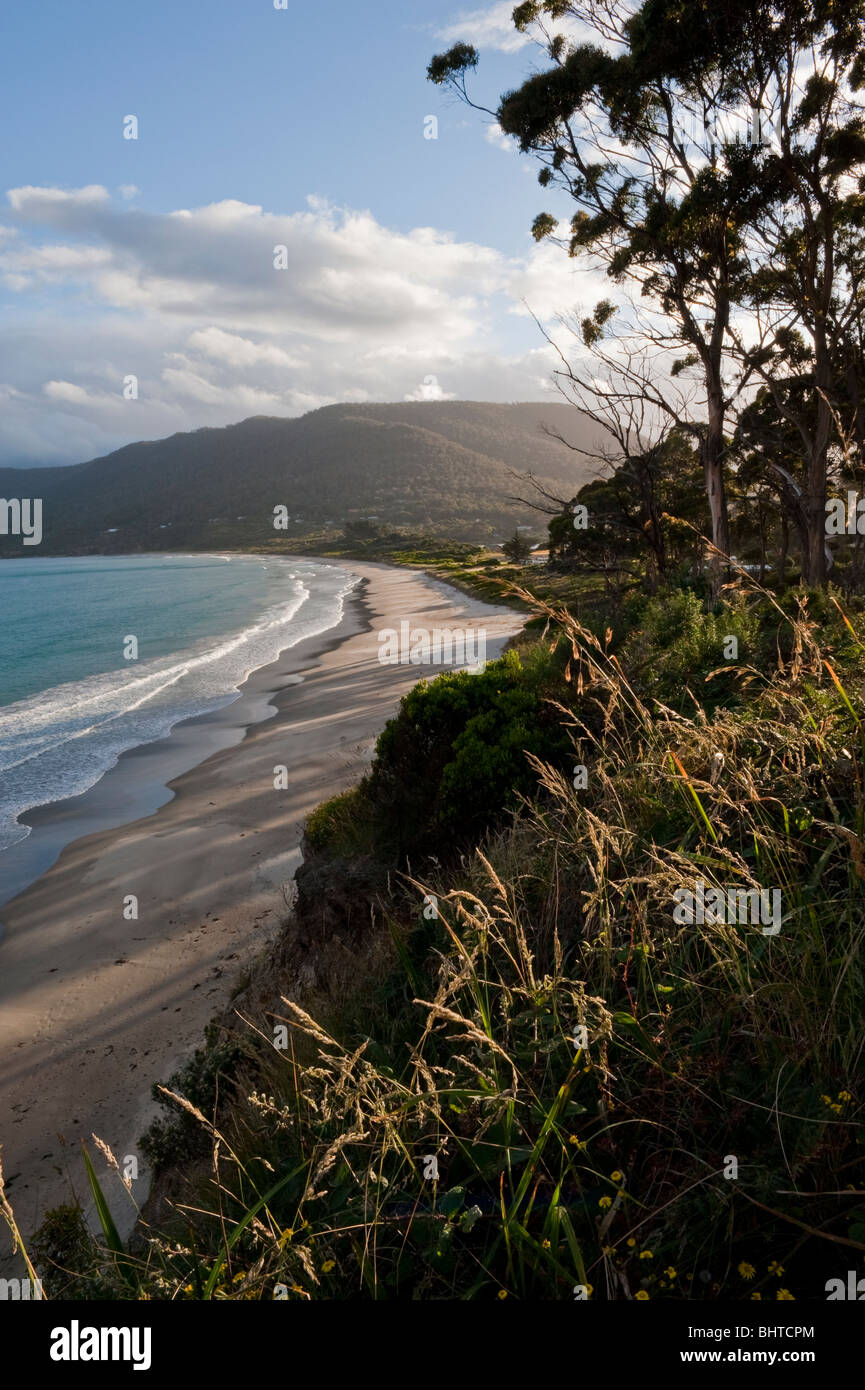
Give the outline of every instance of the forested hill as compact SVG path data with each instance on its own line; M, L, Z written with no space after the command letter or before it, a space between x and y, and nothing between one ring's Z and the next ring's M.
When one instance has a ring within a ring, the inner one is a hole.
M576 410L562 403L504 404L458 402L421 402L387 405L335 405L293 419L254 417L225 428L204 428L157 441L132 444L91 462L62 468L0 469L0 497L42 497L44 536L41 548L22 547L19 538L0 537L0 554L66 553L246 544L273 538L273 507L286 505L291 518L288 537L373 516L381 527L403 526L440 530L455 538L485 540L500 538L520 522L543 527L543 517L508 498L523 491L511 471L531 472L563 497L570 497L596 472L596 465L546 432L562 434L572 446L592 447L593 429Z

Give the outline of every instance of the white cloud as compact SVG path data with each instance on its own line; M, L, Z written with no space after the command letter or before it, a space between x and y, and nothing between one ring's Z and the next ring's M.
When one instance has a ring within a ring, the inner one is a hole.
M455 393L449 393L444 391L435 375L430 374L420 383L414 391L405 394L403 398L406 401L440 401L457 399Z
M183 209L174 211L171 216L178 219L195 219L199 225L210 226L225 226L246 221L261 215L263 210L260 205L246 204L238 200L226 199L195 210Z
M108 420L112 412L126 415L128 403L123 393L124 377L123 373L107 371L100 378L92 377L86 386L63 379L51 379L42 385L42 395L55 403L84 410L86 419L94 412Z
M453 338L469 338L475 333L476 296L500 289L506 269L505 258L489 247L458 241L433 228L418 228L404 235L382 226L367 212L342 211L319 205L291 215L266 214L262 208L227 199L222 203L161 216L98 206L87 221L77 203L75 234L103 244L97 249L46 247L0 254L0 274L55 269L65 254L69 262L69 283L91 288L105 303L121 309L134 308L212 322L230 329L242 318L246 325L275 330L295 329L343 342L362 332L373 339L380 331ZM20 222L68 224L67 202L32 196L15 200ZM286 247L287 270L274 269L274 247Z
M507 287L512 300L510 312L517 315L533 315L546 324L577 309L588 314L602 298L616 298L615 287L603 269L588 269L585 264L571 259L562 247L547 239L533 246L526 260L512 270Z
M104 204L109 200L109 193L102 185L89 185L79 189L65 190L54 187L23 186L7 191L7 198L14 211L26 217L37 219L43 214L48 216L55 215L59 209L78 208L90 208Z
M575 291L574 267L560 249L528 242L525 256L510 259L490 246L456 239L431 226L402 232L382 225L369 211L339 210L316 198L294 213L280 214L234 200L167 214L148 213L94 194L91 190L14 189L7 238L0 237L0 279L7 290L0 347L0 378L11 392L0 415L0 463L75 463L139 438L158 438L178 430L225 424L255 413L292 415L340 401L467 399L527 400L544 396L555 361L520 302L523 297L542 319L593 295ZM139 379L138 400L124 401L122 383L130 373ZM287 247L288 270L274 269L274 246Z
M528 32L520 32L514 27L512 15L516 6L515 0L498 0L487 7L459 13L456 19L437 31L437 37L447 43L467 42L480 50L490 50L513 55L531 43L546 44L546 35L562 34L571 42L590 42L614 51L617 46L583 22L569 15L554 21L547 15L542 15L539 22L530 26Z
M71 273L86 273L110 263L111 257L107 249L95 247L81 247L66 245L50 245L39 247L22 246L20 242L16 242L13 249L0 253L0 275L9 288L20 291L38 283L59 283L68 279Z
M290 368L302 365L302 359L291 355L283 349L273 344L265 343L256 343L249 339L225 331L214 326L197 330L190 335L189 344L203 352L207 356L234 366L245 367L265 363Z
M530 42L530 37L515 30L512 17L515 6L514 0L502 0L490 7L462 13L456 20L438 31L437 36L447 43L468 42L479 48L492 49L507 53L517 52Z
M175 392L207 405L236 408L242 411L257 411L283 404L278 394L261 390L239 383L227 388L214 382L196 370L193 364L181 354L171 354L172 360L176 360L179 365L165 368L162 373L162 378Z
M512 139L506 135L498 122L493 122L486 127L484 137L487 142L496 148L507 153L513 153L517 147Z
M95 398L89 394L87 390L73 383L60 380L52 380L45 383L43 387L44 394L50 399L76 405L86 405L92 403Z

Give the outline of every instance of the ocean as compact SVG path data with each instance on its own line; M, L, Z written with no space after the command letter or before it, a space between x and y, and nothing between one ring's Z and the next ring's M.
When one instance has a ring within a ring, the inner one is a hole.
M96 784L126 751L162 739L181 721L213 712L234 701L248 674L274 661L281 651L337 625L356 578L337 565L294 558L223 555L216 554L26 559L0 562L0 903L3 899L4 870L31 829L19 819L30 810L81 795Z

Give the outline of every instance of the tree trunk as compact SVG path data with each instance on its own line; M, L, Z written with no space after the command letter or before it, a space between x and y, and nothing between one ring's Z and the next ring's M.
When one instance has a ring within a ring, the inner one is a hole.
M638 461L637 471L641 496L642 510L647 526L643 528L643 534L647 536L655 568L655 578L650 580L651 592L655 592L660 584L666 580L666 548L663 528L660 518L651 465L643 458Z
M803 567L802 580L810 587L823 587L826 581L825 478L822 493L818 491L816 495L810 490L805 502L807 529L806 545L803 551Z
M710 512L713 544L715 551L711 558L712 591L713 597L717 598L727 567L727 557L729 553L729 526L727 501L723 467L724 440L723 436L724 410L722 391L719 383L710 387L708 395L708 426L703 442L703 458L705 482Z
M829 401L832 384L831 364L822 335L818 335L815 347L815 387L817 391L816 410L817 420L808 464L806 494L804 500L807 531L807 550L803 560L803 578L809 586L824 587L827 578L826 536L827 457L833 428L833 417Z

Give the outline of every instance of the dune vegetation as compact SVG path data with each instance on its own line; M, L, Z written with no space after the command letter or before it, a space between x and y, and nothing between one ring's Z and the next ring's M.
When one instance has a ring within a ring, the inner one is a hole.
M658 594L634 593L617 606L578 576L526 574L515 595L534 614L513 648L479 675L452 672L414 688L381 736L371 773L354 789L319 808L309 822L296 911L191 1063L158 1091L165 1109L143 1143L158 1176L143 1219L125 1248L106 1214L103 1240L91 1239L76 1207L51 1213L33 1245L49 1297L178 1299L369 1298L811 1299L865 1253L862 1163L865 1128L861 1095L865 838L863 785L865 625L860 601L798 588L777 594L740 571L713 605L685 585ZM684 923L674 904L697 883L710 890L780 891L780 930L715 912ZM95 1154L94 1192L113 1159ZM734 635L739 658L723 657Z

